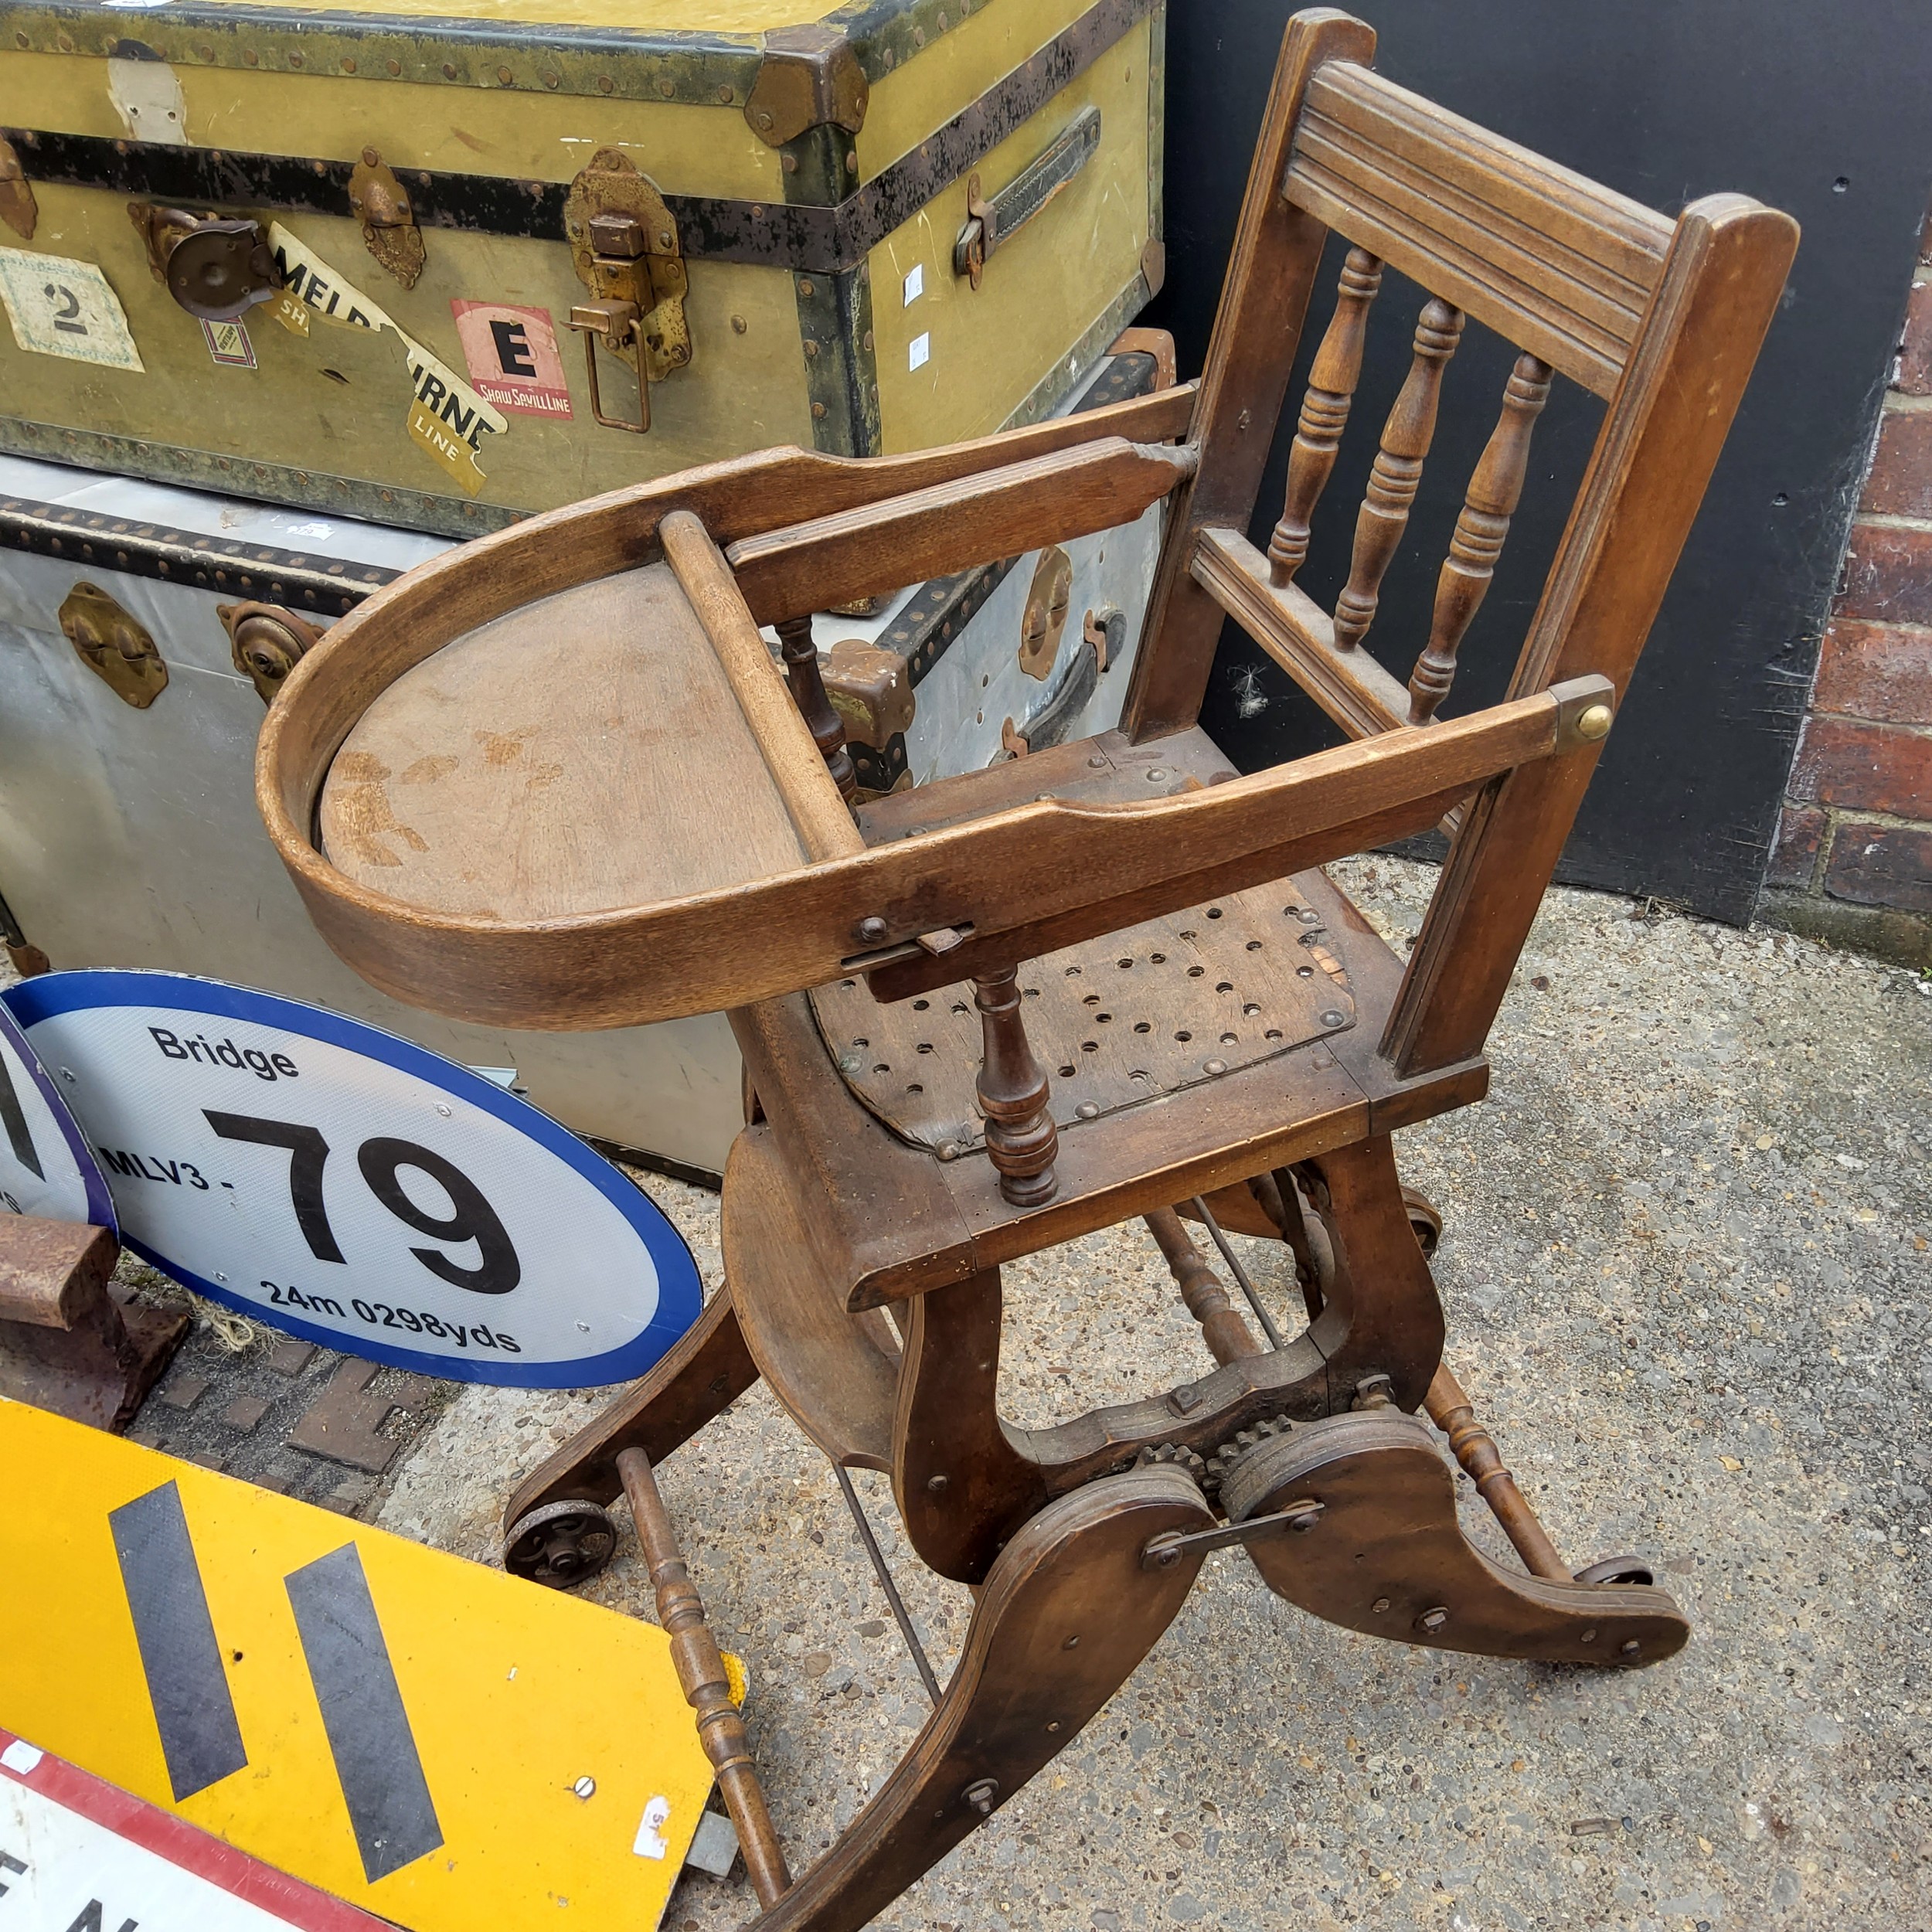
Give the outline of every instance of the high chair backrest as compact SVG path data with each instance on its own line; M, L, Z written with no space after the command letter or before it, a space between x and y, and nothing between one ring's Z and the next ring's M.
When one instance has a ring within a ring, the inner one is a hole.
M1798 236L1791 219L1736 194L1706 196L1671 220L1399 88L1373 73L1374 31L1344 12L1318 9L1294 16L1285 36L1190 430L1199 470L1175 495L1126 723L1141 741L1193 723L1225 615L1231 615L1355 738L1433 719L1524 485L1531 434L1554 372L1606 399L1609 407L1509 686L1514 699L1594 672L1621 696L1680 553L1781 291ZM1479 1052L1595 764L1592 752L1531 762L1488 781L1468 803L1382 1046L1403 1074L1451 1064ZM1472 477L1439 583L1432 625L1406 691L1360 647L1423 470L1440 392L1467 316L1520 348L1495 432ZM1362 362L1364 328L1386 264L1424 290L1409 376L1386 420L1356 528L1349 581L1331 617L1296 587L1311 512L1332 470ZM1264 557L1245 536L1328 235L1346 240L1334 313L1315 358L1294 443L1283 513Z

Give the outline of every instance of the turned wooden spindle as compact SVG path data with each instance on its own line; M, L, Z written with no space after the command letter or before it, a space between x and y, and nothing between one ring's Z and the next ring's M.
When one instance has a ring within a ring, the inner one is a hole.
M1271 535L1267 549L1271 581L1278 587L1288 584L1307 557L1312 514L1331 474L1360 373L1369 308L1379 290L1383 264L1366 250L1357 246L1349 250L1340 274L1337 303L1312 365L1290 455L1283 515Z
M1246 1322L1234 1308L1221 1282L1172 1209L1163 1209L1148 1213L1143 1218L1163 1253L1189 1311L1202 1328L1203 1338L1218 1364L1223 1365L1264 1352Z
M748 1876L761 1905L770 1906L789 1889L792 1880L756 1773L742 1716L730 1696L729 1677L708 1624L700 1595L691 1581L646 1453L634 1447L619 1452L615 1462L653 1583L658 1622L669 1637L672 1658L737 1834Z
M812 632L812 620L809 615L779 621L777 625L789 691L847 805L855 803L858 787L856 770L848 747L845 727L825 688Z
M1415 334L1411 368L1386 423L1356 526L1349 581L1337 604L1334 619L1334 642L1342 650L1357 646L1373 622L1382 581L1404 529L1432 440L1444 369L1458 343L1465 320L1459 310L1434 297L1423 308Z
M1046 1074L1030 1050L1021 1013L1022 996L1015 967L974 978L975 1004L981 1016L984 1055L975 1084L978 1105L985 1118L987 1152L1000 1176L1001 1192L1009 1203L1025 1208L1050 1200L1057 1189L1053 1165L1057 1150L1057 1128L1048 1106L1049 1090Z
M1552 379L1551 366L1526 353L1519 358L1507 384L1500 417L1472 475L1438 580L1430 638L1410 678L1411 726L1428 722L1452 685L1460 644L1489 586L1524 485L1535 422L1547 400Z
M1501 1457L1492 1439L1475 1420L1470 1400L1446 1365L1439 1364L1425 1396L1425 1405L1432 1422L1448 1437L1449 1445L1532 1574L1567 1583L1572 1577Z

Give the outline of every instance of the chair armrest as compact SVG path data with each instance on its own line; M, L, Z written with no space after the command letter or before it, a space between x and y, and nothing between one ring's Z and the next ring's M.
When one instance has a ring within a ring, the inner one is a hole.
M520 923L412 906L350 882L288 824L270 821L278 849L325 939L358 972L398 998L478 1022L580 1030L634 1024L739 1006L864 971L883 997L897 998L1177 909L1200 896L1270 880L1432 824L1456 800L1503 771L1583 746L1575 719L1611 695L1604 679L1583 679L1425 730L1393 731L1243 778L1142 803L1080 804L1048 798L779 875L680 898ZM935 958L918 944L919 936L945 927L966 934L966 944Z

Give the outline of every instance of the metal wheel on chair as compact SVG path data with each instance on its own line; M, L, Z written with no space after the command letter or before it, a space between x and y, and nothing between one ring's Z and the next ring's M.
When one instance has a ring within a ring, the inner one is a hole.
M589 1580L607 1566L614 1549L617 1529L607 1512L594 1502L564 1500L546 1505L517 1520L505 1536L502 1553L503 1566L509 1574L556 1589L574 1588Z
M1433 1203L1419 1191L1404 1184L1401 1191L1405 1208L1425 1257L1432 1257L1439 1245L1444 1227L1443 1216Z
M1588 1585L1654 1585L1655 1580L1653 1566L1634 1555L1624 1555L1601 1560L1573 1573L1574 1581Z

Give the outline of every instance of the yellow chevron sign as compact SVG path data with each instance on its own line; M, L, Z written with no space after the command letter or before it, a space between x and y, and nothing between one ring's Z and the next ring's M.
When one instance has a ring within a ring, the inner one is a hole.
M713 1781L661 1630L16 1403L0 1400L0 1462L7 1502L0 1526L0 1726L268 1862L413 1932L561 1932L572 1924L648 1930L658 1924Z

